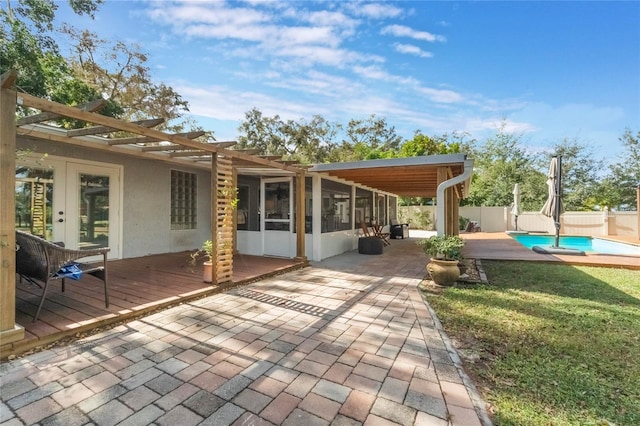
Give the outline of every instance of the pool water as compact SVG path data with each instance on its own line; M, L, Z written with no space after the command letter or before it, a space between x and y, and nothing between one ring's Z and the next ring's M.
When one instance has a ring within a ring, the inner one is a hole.
M559 242L559 246L562 247L580 250L586 253L616 254L619 255L640 255L640 246L622 243L596 238L581 236L561 236ZM544 247L553 246L555 242L555 236L551 235L512 234L511 234L509 235L524 246L530 249L534 246L539 246Z

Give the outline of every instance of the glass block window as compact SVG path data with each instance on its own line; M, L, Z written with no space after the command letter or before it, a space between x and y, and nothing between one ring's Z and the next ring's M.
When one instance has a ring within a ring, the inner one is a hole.
M171 230L195 229L197 225L197 175L194 173L172 170L171 173Z

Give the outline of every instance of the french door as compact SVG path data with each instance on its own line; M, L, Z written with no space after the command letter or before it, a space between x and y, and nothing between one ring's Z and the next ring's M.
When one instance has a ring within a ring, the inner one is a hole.
M264 255L284 257L292 257L291 251L293 224L293 211L292 182L291 178L271 178L262 180L261 189L261 210L261 225L263 240L263 251Z
M36 159L29 157L19 159L16 168L16 228L41 236L52 241L63 241L66 247L80 250L104 247L111 247L109 258L121 258L121 225L120 221L121 167L95 163L88 164L58 159Z

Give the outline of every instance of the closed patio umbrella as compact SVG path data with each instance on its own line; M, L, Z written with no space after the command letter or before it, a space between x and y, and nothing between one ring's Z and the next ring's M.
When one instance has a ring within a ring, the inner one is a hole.
M517 182L514 186L513 194L514 196L514 201L512 207L511 213L514 215L515 221L515 229L517 232L518 228L518 216L519 216L521 212L520 199L520 195L519 186Z
M561 181L562 159L561 157L553 157L551 161L547 182L549 196L542 208L541 213L548 217L552 217L554 219L555 229L555 242L554 247L559 247L560 216L563 211L561 199Z

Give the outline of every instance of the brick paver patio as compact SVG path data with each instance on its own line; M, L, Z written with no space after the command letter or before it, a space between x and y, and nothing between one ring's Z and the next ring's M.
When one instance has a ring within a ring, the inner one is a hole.
M490 423L472 384L462 370L460 360L416 287L424 276L425 257L412 239L394 240L381 256L367 256L351 252L299 270L162 311L67 345L35 353L0 365L1 382L0 415L1 424L192 425L204 424L221 425L486 425Z

